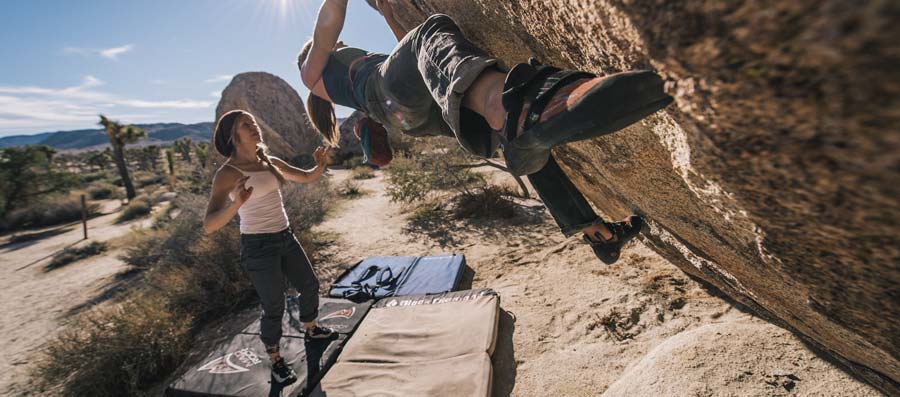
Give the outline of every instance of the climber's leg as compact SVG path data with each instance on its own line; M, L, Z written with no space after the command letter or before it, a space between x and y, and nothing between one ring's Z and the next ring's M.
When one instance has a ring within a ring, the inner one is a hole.
M509 170L518 175L530 174L541 169L549 158L551 146L595 137L617 131L668 105L673 99L663 91L663 80L651 71L629 72L600 77L584 72L564 70L533 64L519 64L507 73L501 73L496 59L467 40L451 17L439 14L431 16L402 39L417 58L419 71L434 100L442 111L443 118L465 147L481 155L477 142L488 140L482 134L503 127L504 152ZM463 106L480 115L489 130L461 128L461 110Z
M637 235L643 225L643 221L640 217L633 215L620 222L604 222L593 210L582 194L574 185L551 155L543 168L536 172L528 175L529 180L564 235L570 236L579 232L583 233L583 239L590 244L596 256L607 264L612 264L619 258L621 247Z

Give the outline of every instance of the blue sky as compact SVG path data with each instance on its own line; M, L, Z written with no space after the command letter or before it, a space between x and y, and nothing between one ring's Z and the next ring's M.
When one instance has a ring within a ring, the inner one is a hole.
M305 101L308 91L301 85L295 62L296 53L311 34L320 0L242 0L68 1L30 0L3 2L3 11L0 15L0 50L4 60L0 64L0 136L95 127L100 112L127 123L212 121L219 94L234 74L249 71L265 71L280 76L293 86ZM381 17L362 0L350 0L347 18L341 38L349 45L377 52L389 52L397 42ZM350 109L338 108L338 117L349 115Z

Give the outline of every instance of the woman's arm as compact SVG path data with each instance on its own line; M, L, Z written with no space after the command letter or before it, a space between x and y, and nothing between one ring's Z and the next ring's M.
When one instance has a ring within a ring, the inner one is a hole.
M301 66L301 79L308 88L312 89L320 79L327 63L329 54L333 49L342 30L346 14L347 0L324 0L318 14L313 34L313 43L308 55Z
M376 7L383 16L386 22L398 41L400 41L408 33L397 21L394 16L392 6L388 0L376 0Z
M328 149L325 147L318 147L315 151L313 155L316 164L315 168L308 170L304 170L293 166L276 157L270 157L271 163L277 167L282 173L286 180L301 183L312 183L321 177L327 167L327 157Z
M211 234L224 226L236 215L239 208L250 196L253 189L245 186L248 176L242 176L236 171L223 168L214 175L211 195L203 222L203 229L206 234ZM228 203L228 196L229 192L234 192L234 200Z

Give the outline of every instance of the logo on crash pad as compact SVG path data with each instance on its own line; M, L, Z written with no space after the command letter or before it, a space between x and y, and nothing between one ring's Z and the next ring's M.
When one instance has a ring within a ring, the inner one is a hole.
M211 374L229 374L249 371L249 367L263 362L258 355L248 348L244 348L235 352L229 353L224 356L214 359L200 367L197 371L207 371Z
M348 318L352 317L355 312L355 307L350 307L352 308L347 308L335 311L326 315L318 319L321 321L336 318Z

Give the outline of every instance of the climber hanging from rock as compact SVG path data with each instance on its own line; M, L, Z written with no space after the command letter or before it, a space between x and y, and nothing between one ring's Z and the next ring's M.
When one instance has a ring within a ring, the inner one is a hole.
M336 145L339 139L334 112L334 103L363 111L370 121L361 123L360 139L369 162L383 166L391 157L386 131L418 136L439 135L454 136L467 151L490 159L501 145L508 169L516 175L526 175L564 234L568 236L581 232L599 259L610 265L619 258L621 247L639 233L644 220L635 214L620 222L604 222L594 211L558 165L550 151L553 146L592 138L615 132L665 107L673 100L663 90L663 79L651 71L624 72L601 77L588 73L545 66L533 61L504 70L497 60L467 40L453 20L445 15L434 15L408 32L395 20L389 1L379 0L375 4L399 42L390 54L369 53L361 49L344 46L338 39L345 20L347 0L324 0L319 10L312 38L304 46L297 58L302 82L311 90L306 104L313 124L329 144Z

